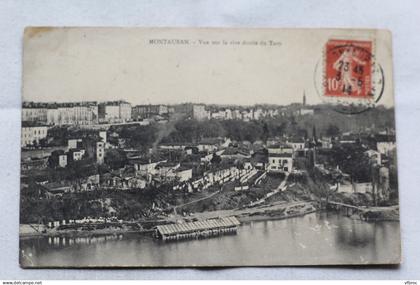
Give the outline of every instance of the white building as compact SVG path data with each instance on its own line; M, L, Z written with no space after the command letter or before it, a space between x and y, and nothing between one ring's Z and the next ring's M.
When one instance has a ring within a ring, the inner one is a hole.
M99 104L98 109L98 114L100 122L115 123L127 122L131 120L131 116L132 108L130 103L123 101L115 101L113 102L106 102Z
M277 143L268 147L268 172L291 172L293 167L293 156L294 150L292 146L293 145L281 143Z
M390 152L396 148L396 143L393 141L378 141L377 144L377 149L380 153L388 156Z
M79 103L63 103L57 104L50 106L47 110L47 114L46 118L47 124L52 125L89 125L98 123L98 106L96 102L81 102Z
M120 121L119 113L120 115L119 106L117 105L105 105L104 117L105 121L110 122L116 122Z
M322 148L329 149L333 148L331 147L333 146L331 137L324 137L320 140Z
M22 121L40 122L45 123L47 119L47 108L45 107L37 106L33 106L25 104L24 104L22 108Z
M305 143L304 139L300 138L294 138L296 139L291 139L287 142L293 149L293 151L302 150L306 149L305 148Z
M212 119L223 120L225 119L225 111L220 111L222 110L215 112L211 113L211 117Z
M105 144L106 146L107 140L107 132L105 131L100 131L99 134L99 136Z
M25 125L26 124L22 125L21 136L21 147L25 147L30 145L37 144L43 139L47 137L48 127L44 126L33 126Z
M373 191L373 186L371 182L366 182L362 183L353 183L354 191L357 193L372 193Z
M155 175L157 172L158 171L156 167L159 163L164 162L166 162L166 160L157 161L147 160L149 161L146 160L142 161L137 161L133 163L134 167L135 170L137 175Z
M261 109L256 109L253 113L253 118L254 120L258 120L262 118L264 114L263 110Z
M267 147L269 154L283 154L281 153L293 154L294 150L291 144L277 143Z
M193 118L197 120L200 120L209 119L209 112L205 109L205 105L193 105L192 114Z
M227 120L231 120L233 118L232 111L230 109L226 109L225 112L225 119Z
M381 153L377 151L373 150L368 150L364 152L370 160L374 162L379 165L381 165Z
M314 115L314 110L312 109L300 109L300 115Z
M268 158L268 171L271 172L291 172L293 168L293 159L292 154L288 153L269 153Z
M121 101L119 105L119 109L120 115L119 113L120 119L124 122L126 122L131 120L131 115L132 109L131 104L127 102Z
M96 102L82 102L60 103L44 103L24 102L22 108L22 121L28 121L41 123L51 125L85 125L96 124L98 121L98 106Z
M241 116L242 114L241 118L242 116L242 120L247 121L249 121L253 119L253 110L249 110L251 111L242 111Z
M184 182L190 180L192 177L192 168L187 168L179 167L175 172L176 176L179 180L179 182Z
M242 115L240 111L236 109L237 110L233 110L232 113L232 119L239 120L243 119L242 118Z
M98 164L102 164L104 163L105 149L105 143L103 142L96 142L96 160Z
M59 167L63 167L63 168L67 166L67 155L65 154L60 154L62 155L58 155L58 163Z
M85 150L81 149L73 149L69 151L68 154L71 161L78 161L82 159L85 153Z
M77 139L68 139L68 149L75 149L81 146L82 141L83 140L79 138Z
M338 187L337 192L342 193L346 193L350 194L355 193L362 193L364 194L373 192L373 186L371 182L355 183L351 183L347 181L340 183L337 184L337 186L332 186L332 188Z

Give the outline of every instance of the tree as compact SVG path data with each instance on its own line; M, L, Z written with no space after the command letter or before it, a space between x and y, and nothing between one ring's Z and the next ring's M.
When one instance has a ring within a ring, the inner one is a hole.
M262 140L265 142L267 142L267 140L269 136L269 130L267 122L264 122L263 125Z
M111 149L107 151L105 155L105 163L112 169L118 169L124 167L127 163L127 158L124 152L118 151L120 150Z
M333 124L329 124L326 130L326 135L330 137L335 137L339 135L340 134L340 130L339 127Z
M216 154L213 154L212 159L209 161L213 164L220 164L222 160L220 156Z

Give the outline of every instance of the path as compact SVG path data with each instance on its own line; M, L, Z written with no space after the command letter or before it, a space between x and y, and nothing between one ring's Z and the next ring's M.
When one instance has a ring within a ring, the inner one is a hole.
M285 191L287 187L286 185L289 175L289 173L285 173L285 177L278 187L271 192L267 193L266 196L254 202L251 202L248 206L252 207L253 206L261 204L265 202L265 200L277 193Z
M223 191L225 186L229 183L232 183L230 182L225 183L227 184L223 184L221 188L215 192L209 195L192 201L182 204L174 206L173 211L174 209L174 214L177 215L177 208L181 208L185 206L199 202L213 197Z

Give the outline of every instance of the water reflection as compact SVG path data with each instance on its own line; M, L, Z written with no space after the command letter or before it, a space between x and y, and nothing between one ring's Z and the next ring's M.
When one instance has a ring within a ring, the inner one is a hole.
M368 223L329 213L314 213L303 217L273 221L253 222L245 224L239 227L237 235L216 237L216 238L168 243L157 241L150 236L137 234L84 237L47 237L21 240L21 262L27 266L109 266L113 265L136 266L146 265L150 266L227 265L264 265L287 264L331 264L391 262L399 259L400 244L399 239L399 223L392 222Z
M74 245L81 245L94 244L108 241L117 240L122 240L124 236L121 234L117 234L113 235L90 236L80 237L59 236L51 237L40 238L28 239L22 239L20 245L25 246L29 244L33 244L39 247L58 247L56 248L70 247Z

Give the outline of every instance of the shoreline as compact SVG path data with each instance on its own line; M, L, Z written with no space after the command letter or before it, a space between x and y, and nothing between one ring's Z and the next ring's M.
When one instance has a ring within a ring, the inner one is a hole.
M56 231L44 232L20 233L19 236L20 239L27 239L41 237L87 237L111 235L126 234L146 234L153 233L155 229L139 230L119 230L111 229L107 230L101 229L102 230L79 231L75 230L67 231ZM262 211L255 211L255 209L248 209L248 211L251 210L251 213L235 213L236 210L229 210L225 213L224 213L219 216L235 216L241 223L245 223L255 221L284 220L283 219L298 217L303 216L307 214L313 213L320 210L313 207L307 210L286 215L283 213L267 212L266 210ZM214 215L220 212L218 211L211 212L198 213L204 215L211 213L213 215ZM173 219L168 219L167 222L169 223L173 222ZM243 209L238 211L244 211ZM287 208L287 206L282 208ZM274 213L276 214L269 214Z
M196 213L191 218L201 220L210 219L218 217L222 217L235 216L241 223L245 223L263 221L281 220L298 217L302 217L308 214L323 211L312 202L294 202L290 203L272 203L274 204L250 208L229 210L222 210ZM127 229L95 229L87 231L73 230L52 231L42 232L19 233L19 239L27 239L43 237L86 237L105 236L125 234L138 234L143 235L153 233L155 229L150 229L137 230ZM398 218L391 218L387 219L386 216L378 217L377 215L376 219L371 218L365 221L368 222L399 222ZM181 219L187 222L189 218L183 217L169 217L165 220L168 224L175 223ZM354 219L359 218L358 216L348 216L349 218ZM391 209L382 209L381 213ZM156 223L162 222L162 220L155 220Z
M302 217L308 214L309 214L321 211L322 210L316 209L314 210L313 210L301 213L297 213L292 215L285 216L281 215L277 216L273 215L273 216L261 214L262 215L246 216L241 216L237 217L240 222L245 223L253 222L258 221L264 221L281 220L298 217Z
M43 237L71 237L69 238L78 237L90 237L107 236L125 234L145 234L152 233L154 230L144 230L140 231L128 230L109 230L105 231L101 230L93 230L89 231L71 231L61 232L53 231L55 232L37 233L31 233L19 234L19 239L27 239Z

